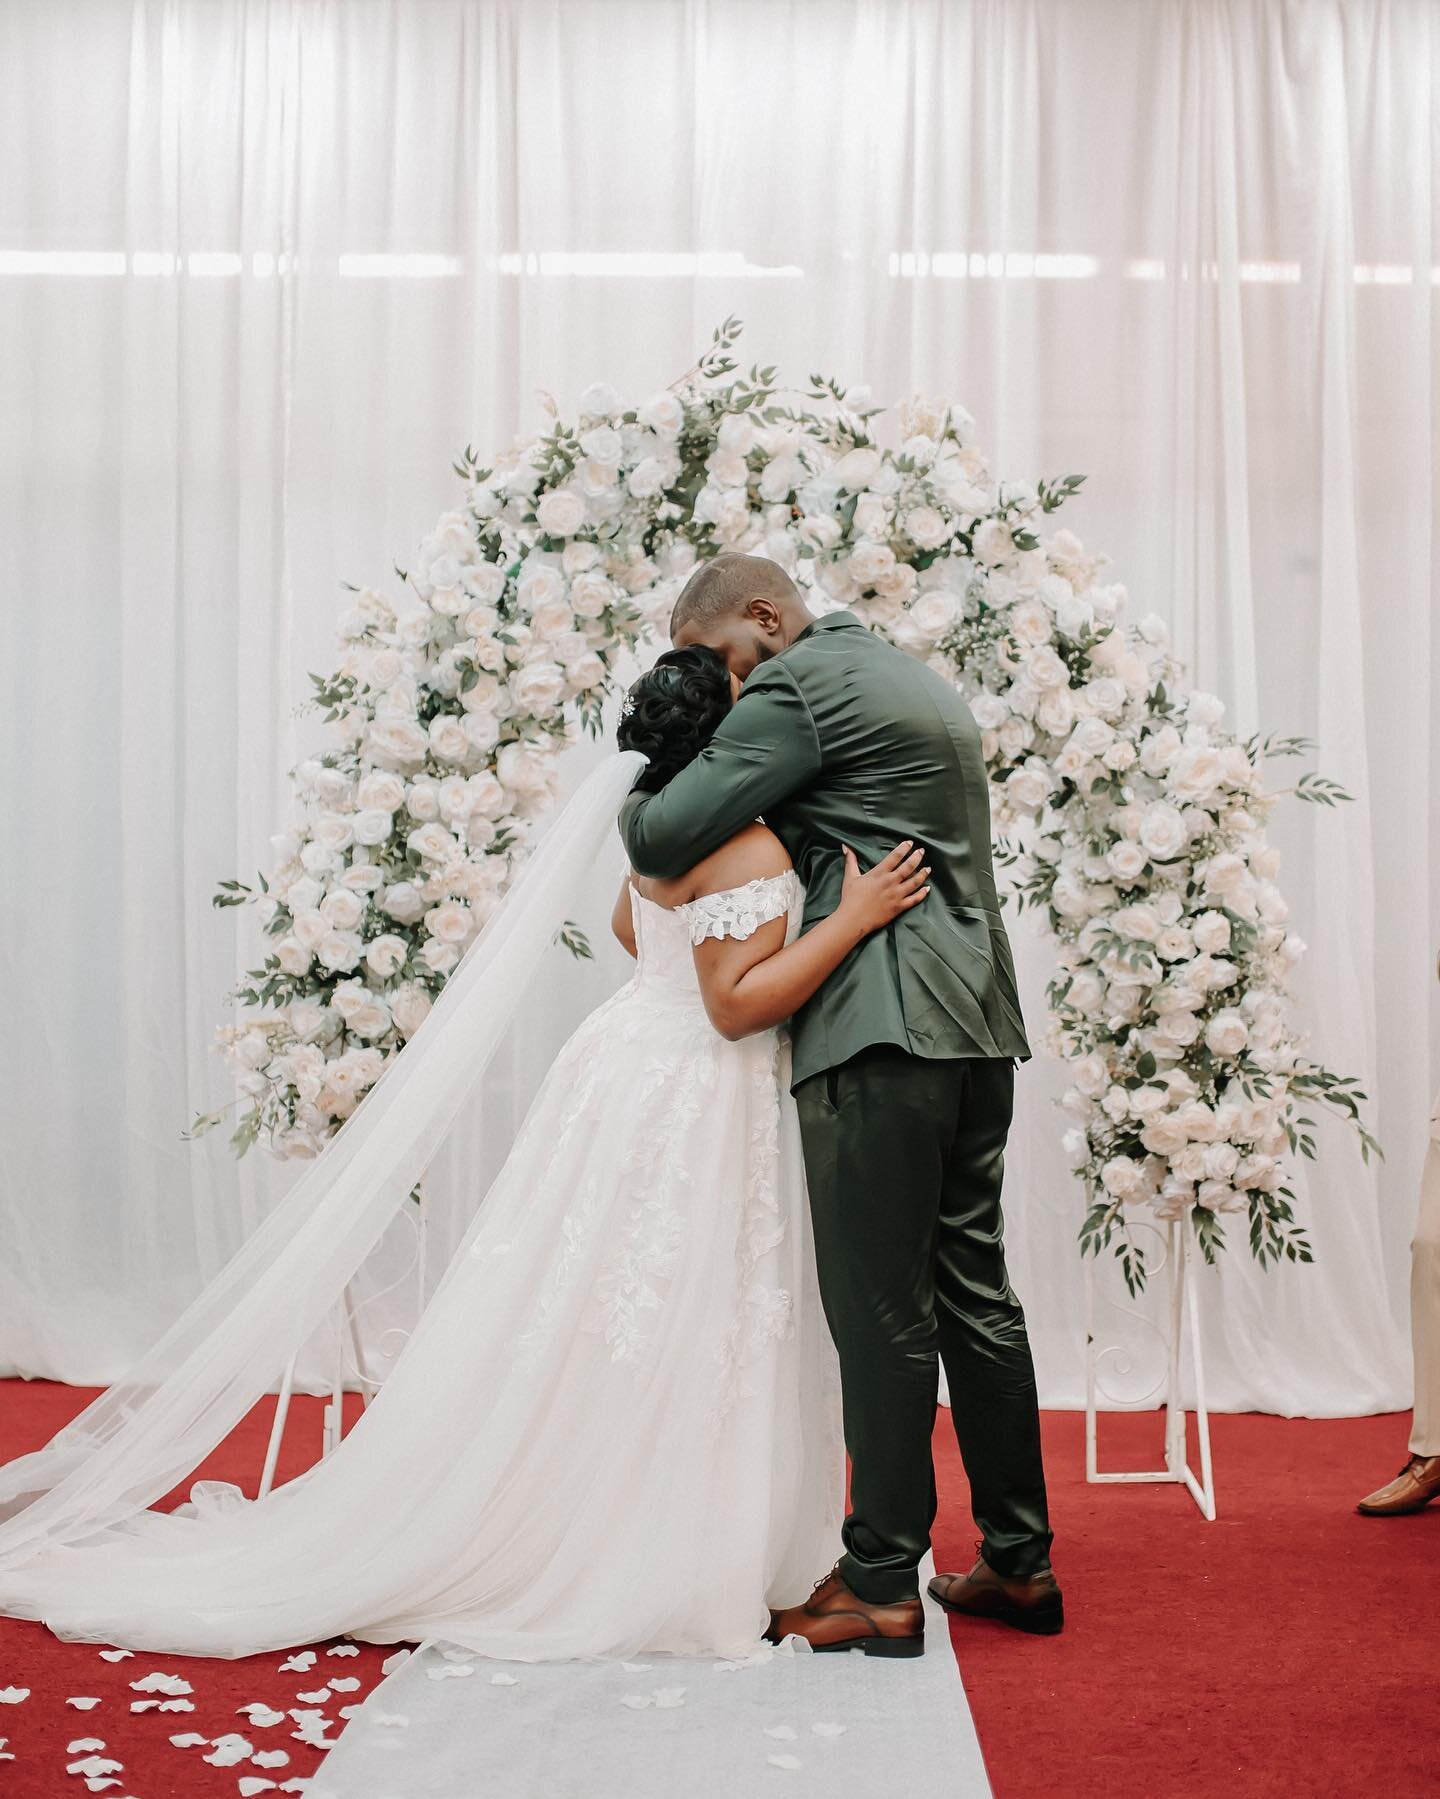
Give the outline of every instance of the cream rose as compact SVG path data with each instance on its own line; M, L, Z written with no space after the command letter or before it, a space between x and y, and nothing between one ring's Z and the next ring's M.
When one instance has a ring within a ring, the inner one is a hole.
M371 972L381 979L388 979L402 969L408 954L408 945L404 939L392 933L384 933L370 940L365 949L365 961Z
M395 1025L406 1038L412 1037L432 1008L432 1001L424 988L414 983L405 983L390 996L390 1009Z
M1242 1053L1249 1040L1249 1028L1244 1017L1239 1011L1227 1008L1215 1014L1206 1026L1204 1036L1206 1045L1212 1053L1226 1059L1233 1059Z
M529 663L511 673L508 683L509 693L518 710L540 717L550 713L566 696L566 681L564 672L555 662L546 660Z
M1188 831L1179 810L1162 801L1154 801L1145 807L1140 820L1139 840L1150 856L1159 861L1173 860L1183 852L1188 842Z
M365 810L381 810L393 813L402 804L405 790L403 780L392 771L378 770L369 770L359 781L356 792L356 805Z
M548 493L541 499L536 511L536 520L542 532L551 537L569 537L580 529L586 517L586 504L579 495L568 489L561 488Z

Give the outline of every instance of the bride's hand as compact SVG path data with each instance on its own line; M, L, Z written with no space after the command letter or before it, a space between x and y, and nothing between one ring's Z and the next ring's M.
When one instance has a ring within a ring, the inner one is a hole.
M854 851L845 845L843 852L845 866L839 910L867 935L881 928L903 912L920 903L930 891L928 880L930 869L923 865L924 848L913 848L909 839L894 848L880 863L862 874Z

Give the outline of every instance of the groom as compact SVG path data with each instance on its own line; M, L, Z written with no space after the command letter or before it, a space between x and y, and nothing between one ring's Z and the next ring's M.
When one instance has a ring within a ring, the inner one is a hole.
M697 568L678 598L670 623L674 646L707 644L725 659L740 695L708 746L659 793L630 795L620 825L634 869L654 879L678 876L759 815L783 841L807 890L802 930L825 918L840 901L844 844L871 866L905 836L924 846L932 872L930 898L860 944L792 1021L793 1070L822 1301L839 1356L851 1484L841 1560L805 1603L771 1615L771 1640L796 1632L817 1648L906 1656L924 1649L918 1573L937 1507L931 1449L940 1357L947 1371L953 1420L983 1541L974 1569L935 1577L929 1590L946 1609L998 1618L1034 1633L1060 1630L1063 1602L1053 1575L1034 1374L1022 1308L1006 1276L1000 1195L1016 1059L1030 1056L992 874L988 786L977 729L964 699L936 672L871 633L846 610L814 619L785 570L763 557L724 553Z

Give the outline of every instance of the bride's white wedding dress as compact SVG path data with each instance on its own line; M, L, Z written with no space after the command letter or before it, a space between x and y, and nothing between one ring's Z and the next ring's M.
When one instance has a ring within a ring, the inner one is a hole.
M816 1285L786 1039L774 1030L729 1043L707 1021L690 950L704 935L746 935L783 913L796 936L802 889L792 872L667 910L635 893L636 974L582 1023L551 1066L510 1154L382 1389L334 1454L259 1503L220 1483L199 1483L180 1514L140 1511L80 1542L46 1544L0 1570L0 1612L42 1619L62 1638L228 1658L344 1634L382 1643L438 1638L499 1659L533 1660L662 1652L733 1655L754 1649L772 1606L797 1602L833 1558L844 1490L837 1373Z

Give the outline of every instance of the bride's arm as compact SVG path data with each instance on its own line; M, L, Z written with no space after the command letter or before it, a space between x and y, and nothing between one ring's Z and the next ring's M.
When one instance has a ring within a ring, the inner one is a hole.
M611 926L613 935L633 958L638 954L634 930L631 896L631 872L627 869L612 913Z
M846 847L842 898L835 911L787 947L785 918L772 919L746 938L707 939L694 947L695 963L707 1013L719 1033L732 1041L781 1023L799 1009L863 939L921 901L928 895L928 867L922 867L923 849L912 849L908 839L863 875L852 851Z

